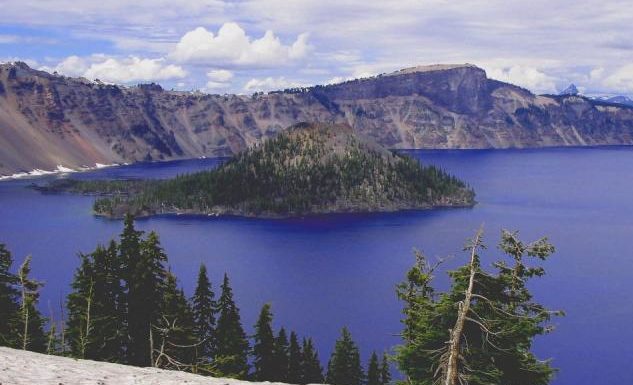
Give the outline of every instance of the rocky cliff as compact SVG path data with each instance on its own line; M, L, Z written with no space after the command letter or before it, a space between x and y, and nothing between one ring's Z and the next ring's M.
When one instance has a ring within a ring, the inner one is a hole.
M0 64L0 175L35 169L51 170L57 166L76 167L147 160L161 160L234 154L297 122L347 123L358 132L389 148L491 148L590 145L633 144L633 108L592 100L579 96L537 96L524 89L487 78L483 70L471 65L442 65L410 68L390 74L338 84L252 95L214 95L168 91L155 84L125 87L60 76L32 69L23 63Z

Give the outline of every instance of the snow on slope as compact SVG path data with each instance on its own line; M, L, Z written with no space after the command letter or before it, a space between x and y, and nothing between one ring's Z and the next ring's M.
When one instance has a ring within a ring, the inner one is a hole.
M223 378L207 377L181 372L150 368L144 368L85 360L80 360L0 347L0 385L141 385L178 385L182 384L195 385L245 385L272 384L267 382L259 383Z

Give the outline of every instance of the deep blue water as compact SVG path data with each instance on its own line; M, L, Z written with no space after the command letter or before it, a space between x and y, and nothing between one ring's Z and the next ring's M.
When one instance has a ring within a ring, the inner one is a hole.
M341 326L348 325L366 360L372 349L383 351L398 343L400 306L393 288L413 262L412 247L421 248L429 257L455 255L448 268L465 261L461 245L483 222L489 247L483 260L489 262L499 253L495 247L501 228L517 229L527 241L547 234L558 250L546 265L547 275L532 284L537 301L567 312L567 317L556 319L557 331L537 341L535 350L541 358L553 358L560 372L554 384L632 384L633 326L633 149L627 147L489 151L416 151L411 154L459 176L475 188L479 203L474 209L448 209L387 214L337 215L285 220L167 216L138 220L140 230L156 230L186 291L190 294L200 261L207 264L216 289L223 273L228 271L245 326L250 332L262 303L272 302L276 324L315 338L325 364ZM66 296L79 251L90 252L98 242L104 243L121 232L121 222L91 216L92 197L68 195L46 195L24 188L30 181L0 182L0 242L5 242L19 260L32 253L34 275L46 282L42 297L42 309L57 308L60 296ZM209 159L152 164L139 164L74 175L83 178L167 177L216 165L218 160ZM445 274L439 274L438 285L446 285Z

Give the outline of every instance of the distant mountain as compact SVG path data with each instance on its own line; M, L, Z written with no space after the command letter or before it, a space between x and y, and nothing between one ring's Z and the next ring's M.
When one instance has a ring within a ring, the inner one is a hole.
M565 89L558 94L561 95L565 95L569 96L578 95L579 93L579 92L576 86L572 83Z
M328 122L349 125L357 132L388 148L495 148L588 145L633 144L633 108L597 101L578 95L535 95L520 87L487 78L485 71L472 65L442 65L410 68L389 74L337 84L250 95L211 95L163 90L158 84L125 87L54 75L32 69L23 63L0 64L0 175L36 169L53 170L59 165L72 168L144 160L164 160L235 154L298 122Z
M626 96L601 96L603 97L598 97L594 98L594 99L608 103L623 105L633 107L633 99L630 98Z
M415 160L404 155L395 154L372 141L358 135L348 125L318 124L297 124L260 145L242 152L216 169L180 176L174 179L161 181L78 181L60 179L46 187L38 188L47 191L66 191L109 196L95 202L95 213L111 217L122 217L126 212L138 216L173 213L216 215L224 214L259 217L286 217L341 212L396 211L406 209L424 209L439 206L473 206L475 193L462 182L431 166L422 166Z

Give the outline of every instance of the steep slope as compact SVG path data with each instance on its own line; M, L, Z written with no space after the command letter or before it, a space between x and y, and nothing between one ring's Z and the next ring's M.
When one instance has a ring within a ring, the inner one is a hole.
M142 368L111 363L74 359L0 347L0 384L7 385L32 385L36 384L45 385L135 385L179 385L183 384L194 385L236 385L277 384L281 383L258 383L225 378L206 377L189 373L151 368Z
M346 125L320 124L298 124L259 145L244 151L214 170L200 172L162 181L86 181L60 180L40 189L50 191L68 191L109 196L95 202L96 214L119 218L128 212L138 216L169 213L222 214L262 217L288 217L322 213L392 211L407 209L425 209L440 206L473 206L475 194L462 182L431 166L422 167L415 159L393 153L372 141L361 137Z
M167 91L154 84L135 87L124 87L65 77L34 70L23 63L0 64L0 175L39 168L49 170L61 164L69 168L104 163L185 158L234 154L295 123L302 121L344 123L388 148L490 148L591 145L633 144L633 108L574 95L556 96L537 96L524 89L487 78L484 70L471 65L441 65L409 68L390 74L338 84L252 95L213 95Z

